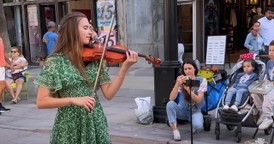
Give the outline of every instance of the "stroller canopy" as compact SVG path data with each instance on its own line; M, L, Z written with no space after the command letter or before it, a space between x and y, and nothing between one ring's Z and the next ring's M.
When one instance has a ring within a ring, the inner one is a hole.
M264 77L266 69L266 67L265 63L260 60L255 60L256 64L256 67L254 72L258 74L259 80L262 80ZM240 60L242 61L237 62L232 68L229 74L231 76L233 75L241 69L242 69L242 67L244 60Z

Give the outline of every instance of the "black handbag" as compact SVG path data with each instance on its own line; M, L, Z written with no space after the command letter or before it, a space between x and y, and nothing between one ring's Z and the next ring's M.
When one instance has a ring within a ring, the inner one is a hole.
M25 76L21 73L23 72L19 72L17 73L11 74L14 81L21 77L23 77Z

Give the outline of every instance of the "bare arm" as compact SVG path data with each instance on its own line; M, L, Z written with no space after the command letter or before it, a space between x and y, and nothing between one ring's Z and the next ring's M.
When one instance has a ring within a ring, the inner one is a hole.
M51 95L50 89L49 89L45 87L39 86L38 89L37 101L37 106L39 109L52 108L57 108L72 105L76 105L85 107L88 110L86 111L91 111L93 108L95 103L95 99L93 98L88 96L84 97L80 97L62 98L57 98L51 97L52 93Z
M21 61L23 62L18 63L13 66L14 69L21 69L28 65L27 61Z
M5 55L6 68L11 69L13 68L12 63L9 59L8 54L6 52Z
M170 91L169 100L173 100L171 101L175 100L177 95L178 95L178 91L183 82L183 80L184 76L180 75L182 76L178 76L176 80L176 82L171 92Z
M124 80L126 74L130 66L137 62L138 58L138 54L137 53L133 51L129 51L130 54L127 53L127 59L123 64L121 68L115 78L112 82L113 83L103 84L101 87L102 92L105 98L109 100L111 100L113 97L117 92L121 86Z
M6 66L12 65L11 64L11 63L8 57L8 54L6 52L4 56L6 62Z

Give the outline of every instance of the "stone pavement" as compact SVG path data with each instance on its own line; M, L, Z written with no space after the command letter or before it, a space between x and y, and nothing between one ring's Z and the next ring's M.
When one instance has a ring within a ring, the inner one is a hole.
M154 102L154 72L152 67L148 65L149 66L138 66L132 67L128 73L124 82L121 88L114 98L110 101L105 100L99 92L100 100L102 104L108 120L110 134L114 144L167 144L165 143L173 144L190 143L190 124L182 124L178 126L181 133L183 140L179 142L172 141L172 136L171 129L166 124L160 123L154 123L150 125L143 125L136 123L136 118L133 110L137 107L134 100L137 97L152 97L152 101ZM51 127L52 128L56 112L56 109L37 109L36 104L36 97L37 91L33 84L33 80L40 71L40 67L30 66L29 69L31 76L29 84L30 96L29 100L22 100L16 105L10 103L10 97L6 96L4 104L7 108L11 108L10 112L3 113L0 117L0 144L45 144L49 143ZM225 125L221 125L221 131L220 140L216 140L214 130L215 126L215 122L212 120L211 131L203 131L200 133L194 135L194 144L206 144L219 143L226 144L235 143L234 139L235 137L233 131L228 131ZM245 143L252 141L252 136L256 128L242 128L242 142ZM110 67L109 72L112 79L118 71L119 67ZM268 142L271 136L265 136L263 132L259 130L257 137L265 138ZM209 111L213 118L216 111Z

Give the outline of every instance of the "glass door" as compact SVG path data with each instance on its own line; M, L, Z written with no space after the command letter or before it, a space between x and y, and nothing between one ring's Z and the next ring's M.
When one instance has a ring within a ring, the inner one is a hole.
M178 43L183 43L184 47L184 54L183 59L191 58L192 60L193 54L193 4L191 3L179 3L177 6L177 21L179 30L178 31Z
M55 6L53 5L40 5L40 15L41 29L42 37L47 31L47 24L49 21L53 21L56 22L55 10Z

